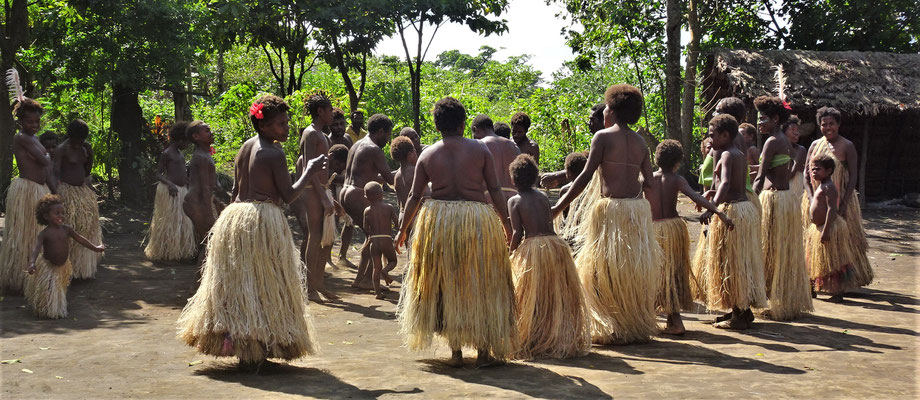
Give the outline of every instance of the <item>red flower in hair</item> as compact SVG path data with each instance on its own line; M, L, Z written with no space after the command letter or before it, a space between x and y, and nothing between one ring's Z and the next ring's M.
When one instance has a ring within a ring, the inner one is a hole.
M788 101L783 100L782 103L784 108L788 110L792 110L790 103L786 102Z
M211 146L209 151L212 156L215 154L216 154L216 149L212 146Z
M253 103L249 109L250 115L255 117L256 119L260 119L260 120L264 118L262 111L264 104L260 103Z

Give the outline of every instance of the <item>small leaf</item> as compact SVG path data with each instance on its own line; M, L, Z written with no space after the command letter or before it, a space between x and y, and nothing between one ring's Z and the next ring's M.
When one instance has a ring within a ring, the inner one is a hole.
M355 343L347 341L343 341L342 343L346 345L352 345Z
M34 373L32 370L23 368L22 370L21 368L21 371L27 373L31 374Z
M40 350L47 350L51 349L51 347L39 347Z
M63 379L63 377L59 376L56 375L55 378L58 379Z
M194 361L188 362L188 366L191 366L198 365L203 363L203 360L196 360Z
M844 334L848 334L848 330L844 329L842 333Z
M346 322L347 325L352 325L353 323L353 321L349 320L347 321Z
M4 364L6 365L18 363L21 363L21 359L10 359L8 360L4 360L0 361L0 364Z
M764 357L763 356L765 355L762 353L757 353L756 356Z

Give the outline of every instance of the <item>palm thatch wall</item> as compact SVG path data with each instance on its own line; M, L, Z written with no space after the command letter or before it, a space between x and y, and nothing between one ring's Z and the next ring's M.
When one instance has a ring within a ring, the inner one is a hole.
M716 49L706 54L702 84L703 106L708 116L719 99L730 96L739 97L749 105L748 122L754 122L753 99L760 95L777 95L776 67L781 64L786 78L784 93L795 113L803 120L801 144L806 146L819 136L814 117L817 109L824 106L836 107L845 115L839 133L855 143L860 159L859 189L871 200L899 197L905 194L920 192L920 120L920 54L901 54L874 52L826 52L791 50L738 50Z

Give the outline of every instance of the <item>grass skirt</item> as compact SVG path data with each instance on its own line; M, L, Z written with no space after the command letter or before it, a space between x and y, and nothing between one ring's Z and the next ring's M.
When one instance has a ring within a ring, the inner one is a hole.
M683 219L676 217L653 222L656 240L662 250L662 254L660 266L660 282L657 294L656 305L657 310L666 314L678 313L682 310L689 310L692 306L693 302L691 290L689 247L689 232L686 224Z
M828 243L821 243L821 228L812 224L808 229L805 236L806 262L812 284L816 291L837 294L859 287L856 271L852 266L852 256L846 221L837 217L828 228L830 232L830 239Z
M199 288L182 311L178 321L179 337L202 353L215 356L236 356L242 361L256 361L268 358L295 359L316 352L315 335L304 294L303 267L290 230L281 208L271 203L233 203L223 211L211 230Z
M72 272L72 265L69 260L60 266L54 266L40 254L36 260L36 272L32 275L26 275L25 290L25 295L28 302L33 311L37 316L54 319L62 318L67 316L67 307L66 292L71 280Z
M745 191L746 197L748 201L752 203L755 207L759 215L762 215L762 205L758 195L753 192L749 191Z
M406 338L406 345L413 350L429 348L436 333L445 338L453 350L467 346L491 351L493 356L501 359L511 357L516 350L515 301L509 254L500 218L491 206L484 203L465 201L445 201L429 199L422 205L415 222L408 269L405 276L398 308L400 331Z
M750 308L765 308L767 304L764 279L761 243L761 232L760 216L755 205L747 201L732 203L726 203L719 206L720 210L733 220L735 227L732 231L716 216L712 217L706 242L707 247L705 261L701 271L701 285L705 286L707 297L707 305L709 309L729 309L736 307L743 310Z
M591 314L591 329L594 342L602 344L645 342L652 336L658 333L655 310L655 300L659 284L661 250L654 236L650 206L646 199L614 199L605 197L597 201L590 216L586 221L590 222L581 240L584 244L576 258L576 264L585 292L586 301Z
M790 181L790 189L795 195L797 199L801 199L805 192L803 173L794 173L793 177Z
M800 221L800 197L792 190L777 191L773 190L764 190L760 195L762 206L761 232L766 294L769 299L770 313L771 318L777 320L792 320L806 312L813 310L810 282L805 264L803 231Z
M329 247L334 243L336 235L335 214L324 215L323 228L321 240L321 247ZM325 193L331 204L333 201L332 192L326 188Z
M179 186L177 196L170 196L167 185L163 183L158 183L155 197L154 212L150 225L148 236L148 242L144 252L148 259L174 261L189 259L195 256L198 242L195 237L194 225L190 218L185 214L183 207L184 198L188 192L188 188Z
M102 243L102 233L99 222L99 213L96 195L88 185L72 186L64 182L60 182L58 189L63 200L67 216L66 220L76 232L83 236L92 243L98 245ZM103 253L98 253L83 246L75 241L71 241L69 259L73 267L73 279L94 278Z
M30 255L35 245L38 235L42 228L37 222L35 214L36 207L40 199L51 191L46 186L27 179L17 177L11 183L8 189L6 200L6 213L3 232L3 240L0 244L0 285L3 293L9 295L22 293L26 275L24 270L28 265Z
M539 357L564 358L582 356L590 352L591 340L584 297L569 245L556 235L526 238L512 255L511 261L515 285L515 296L519 311L517 324L520 347L517 357L523 359Z
M705 283L707 274L708 260L708 234L709 226L704 224L701 228L696 247L691 263L691 271L690 278L691 292L693 299L706 305L708 299L706 287ZM712 218L718 218L716 215Z
M554 222L557 231L563 239L574 242L576 251L583 245L584 235L581 234L587 229L590 224L589 217L593 211L594 207L602 197L602 189L600 171L597 170L585 190L570 203L568 212L565 218L558 217L559 221Z

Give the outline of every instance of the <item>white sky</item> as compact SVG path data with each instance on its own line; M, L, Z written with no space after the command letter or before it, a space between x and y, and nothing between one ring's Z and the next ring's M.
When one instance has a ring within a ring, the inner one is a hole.
M454 49L473 56L479 54L479 47L485 45L498 49L494 57L502 61L511 56L527 54L532 56L530 63L534 68L542 72L542 76L545 81L551 80L553 73L563 66L563 62L571 60L575 57L566 43L560 29L569 25L570 20L557 19L555 13L564 10L559 4L547 5L544 0L510 0L508 10L499 17L508 21L508 31L501 35L480 36L464 25L452 23L443 25L438 31L426 57L425 61L433 61L442 52ZM400 38L397 34L392 37L385 39L377 46L376 53L404 58L405 54ZM409 28L413 35L406 35L411 55L415 55L414 31ZM426 26L426 32L431 32L433 28ZM430 36L426 33L426 40Z

